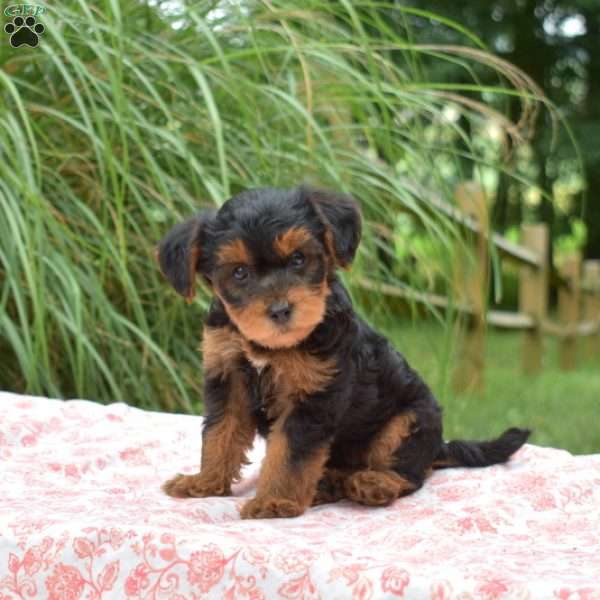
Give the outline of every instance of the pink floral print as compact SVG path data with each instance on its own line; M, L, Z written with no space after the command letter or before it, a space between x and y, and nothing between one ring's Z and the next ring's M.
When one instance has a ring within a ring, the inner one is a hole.
M119 403L105 406L85 401L61 401L0 393L0 600L198 600L203 598L256 600L405 599L458 600L600 600L600 456L573 456L561 450L526 445L509 464L480 470L457 469L435 472L420 491L385 508L365 508L346 502L316 507L297 519L240 521L239 507L252 492L265 444L258 440L233 497L179 500L164 496L160 484L177 471L192 473L197 469L202 418L142 411Z

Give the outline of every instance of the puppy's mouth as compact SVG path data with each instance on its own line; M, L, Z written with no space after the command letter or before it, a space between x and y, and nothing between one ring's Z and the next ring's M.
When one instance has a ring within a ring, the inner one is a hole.
M247 337L262 346L273 349L294 347L308 337L313 331L317 324L311 326L295 327L291 325L276 326L275 331L264 336Z
M243 307L236 307L224 303L230 317L245 338L267 348L289 348L297 345L309 336L316 327L323 319L325 313L326 301L329 291L328 286L325 284L315 289L301 287L290 289L284 297L273 300L258 299Z

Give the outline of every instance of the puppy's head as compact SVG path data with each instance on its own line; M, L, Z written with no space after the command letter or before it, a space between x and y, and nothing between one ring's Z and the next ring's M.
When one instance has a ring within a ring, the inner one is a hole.
M195 274L200 273L223 303L230 318L247 339L269 348L292 347L306 338L323 319L329 290L328 281L336 266L348 267L353 259L361 236L361 219L357 203L350 196L304 187L289 190L263 189L244 192L230 199L217 211L207 211L173 228L158 246L158 258L161 270L178 292L189 299L194 296Z

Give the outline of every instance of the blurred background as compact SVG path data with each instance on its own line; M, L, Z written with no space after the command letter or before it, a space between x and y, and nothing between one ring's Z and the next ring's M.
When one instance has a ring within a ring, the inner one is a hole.
M361 203L366 221L365 236L354 268L343 276L363 317L385 332L429 382L445 408L446 437L489 437L511 424L535 428L534 443L558 446L579 453L600 452L600 430L591 425L600 415L600 357L598 281L600 254L600 14L598 0L437 0L383 2L252 0L193 1L84 1L46 2L37 18L46 27L37 47L12 47L3 32L0 54L0 389L66 398L121 401L146 409L202 412L200 332L209 297L204 288L189 306L161 278L152 255L155 244L172 225L203 207L220 204L242 189L307 182L352 193ZM547 240L534 252L525 232L530 225L545 225Z

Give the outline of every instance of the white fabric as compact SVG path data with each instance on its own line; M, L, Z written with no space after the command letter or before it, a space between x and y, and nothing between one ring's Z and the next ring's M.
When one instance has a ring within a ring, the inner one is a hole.
M416 494L400 499L388 508L365 508L346 502L318 507L295 519L240 521L238 511L245 496L251 495L264 445L257 442L243 480L235 489L235 497L179 500L167 497L159 490L162 482L177 472L195 472L199 459L201 418L140 411L122 404L102 405L85 401L59 401L0 393L0 599L45 598L52 600L150 598L176 600L203 598L286 599L387 598L436 599L498 598L580 600L600 600L600 456L572 456L564 451L527 445L508 465L482 469L437 471Z

